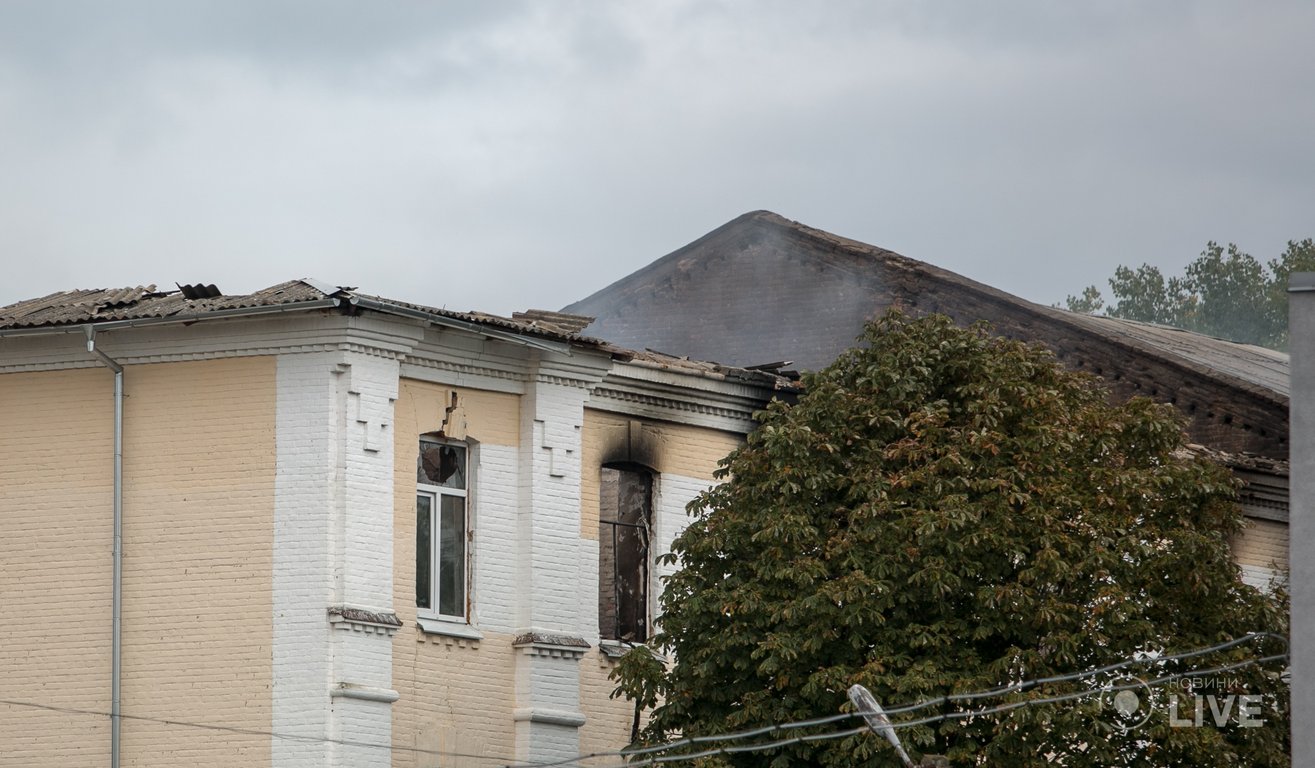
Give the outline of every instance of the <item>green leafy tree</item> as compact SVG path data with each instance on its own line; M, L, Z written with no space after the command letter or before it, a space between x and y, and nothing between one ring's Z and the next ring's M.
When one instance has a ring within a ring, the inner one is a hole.
M661 629L652 646L674 659L664 671L646 663L620 673L620 691L660 700L642 737L650 743L815 718L847 711L846 689L856 683L867 686L886 707L1108 665L1134 656L1204 647L1254 631L1284 632L1284 603L1242 583L1226 542L1242 525L1230 474L1185 452L1180 424L1171 408L1140 399L1113 406L1091 378L1061 368L1047 351L992 336L984 328L960 329L942 316L913 320L895 312L868 326L856 348L806 380L806 394L794 405L774 401L759 417L761 426L720 467L723 482L690 503L691 523L672 545L682 568L664 584ZM1270 664L1228 672L1231 687L1264 696L1264 728L1170 728L1167 707L1157 707L1146 725L1124 733L1097 696L906 728L899 733L910 752L948 755L955 766L1287 765L1287 697ZM715 758L711 764L745 766L897 766L893 750L876 736L866 735ZM975 703L942 703L917 715L959 715L974 708L1089 690L1096 681L1050 684ZM1183 662L1148 664L1142 676L1170 674L1259 654L1249 646Z
M1115 301L1106 310L1108 316L1169 325L1227 339L1283 349L1287 346L1287 282L1291 272L1315 270L1315 241L1308 239L1289 242L1281 257L1263 264L1231 243L1226 248L1211 240L1198 258L1188 265L1183 276L1165 278L1158 268L1145 264L1135 269L1119 265L1109 283ZM1095 313L1107 305L1097 286L1088 286L1080 296L1068 296L1065 303L1072 312Z

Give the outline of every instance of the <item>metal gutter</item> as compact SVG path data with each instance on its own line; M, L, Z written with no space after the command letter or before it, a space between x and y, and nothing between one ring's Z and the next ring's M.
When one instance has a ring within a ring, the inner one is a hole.
M101 360L114 374L113 476L112 605L111 714L111 768L119 768L120 762L121 726L121 628L122 606L122 506L123 488L122 465L124 375L124 367L95 345L96 327L85 326L87 351Z
M494 328L475 322L458 319L375 300L352 296L347 299L348 303L362 308L426 321L436 325L458 329L496 339L553 352L570 355L572 350L568 343L536 338L501 329Z
M219 318L240 317L335 308L341 305L341 299L327 298L316 301L242 308L235 308L161 317L140 318L99 322L84 322L75 324L22 328L0 329L0 338L85 332L89 326L101 331L169 324L185 324Z

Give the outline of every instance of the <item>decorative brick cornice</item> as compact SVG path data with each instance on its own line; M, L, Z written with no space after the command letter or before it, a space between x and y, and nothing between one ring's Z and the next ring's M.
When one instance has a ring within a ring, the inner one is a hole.
M424 353L413 352L405 358L405 363L421 368L427 368L467 376L476 376L520 382L528 381L528 376L519 372L479 365L467 362L457 362L452 359L431 357Z
M517 635L512 645L526 655L553 658L561 658L575 660L581 659L591 646L582 638L569 635L534 632Z
M417 642L423 644L440 645L450 648L456 648L476 650L480 647L481 638L472 638L443 634L435 634L422 631L416 633Z
M332 606L327 609L329 624L336 629L383 635L392 637L402 625L401 620L392 611L378 612L344 606Z
M349 342L345 342L336 346L341 351L350 352L392 360L399 360L408 358L406 354L397 350L359 343Z
M590 380L545 373L537 373L534 378L535 383L541 383L585 389L587 389L598 383L594 380Z
M616 389L605 387L597 387L593 393L596 398L613 400L621 402L642 404L673 411L701 414L744 422L752 425L753 408L735 408L710 404L693 400L684 400L627 390Z

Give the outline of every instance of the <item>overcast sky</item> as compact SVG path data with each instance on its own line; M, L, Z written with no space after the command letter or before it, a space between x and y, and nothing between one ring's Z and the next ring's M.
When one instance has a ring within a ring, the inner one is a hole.
M1287 240L1315 235L1315 3L1304 0L1265 2L931 2L715 0L624 2L7 2L0 11L0 305L68 288L209 282L232 294L303 276L450 309L556 308L583 297L748 210L763 209L935 264L1045 304L1105 280L1117 264L1150 262L1177 272L1211 239L1235 242L1260 258L1276 257Z

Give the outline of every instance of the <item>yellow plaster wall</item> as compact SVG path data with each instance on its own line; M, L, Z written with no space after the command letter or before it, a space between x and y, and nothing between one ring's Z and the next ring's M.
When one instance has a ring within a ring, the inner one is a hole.
M268 357L132 366L125 371L123 649L122 707L125 715L268 731L271 723L272 564L275 389L274 359ZM102 369L7 375L0 384L0 409L7 426L0 435L0 483L4 496L0 605L26 619L0 628L0 664L17 697L108 712L112 522L112 374ZM126 719L121 730L124 767L269 765L269 738ZM27 766L106 765L110 730L104 719L0 710L0 732L6 734L2 761Z
M510 756L515 754L515 732L511 712L515 705L515 651L512 636L483 630L483 640L471 641L420 633L416 625L414 560L415 524L415 467L419 435L439 430L451 393L456 392L468 437L482 445L518 446L519 400L516 395L447 387L403 378L395 408L395 452L394 579L395 609L403 625L393 638L393 684L401 699L392 705L394 744L418 749L470 755ZM459 757L394 751L392 761L399 768L443 768L473 764ZM492 553L498 543L486 540L479 542Z
M265 730L271 727L272 653L272 563L274 524L276 364L272 356L131 367L126 375L125 429L123 691L125 711L160 718ZM270 764L269 737L246 736L148 723L126 723L124 734L125 766L257 766Z
M586 723L580 730L580 753L617 750L629 743L633 720L633 702L623 698L611 699L610 696L617 684L607 678L617 663L595 648L589 651L580 662L580 687L581 709L586 716ZM647 723L647 712L641 718L641 727Z
M0 623L0 664L3 698L101 712L110 710L110 664L112 493L112 374L103 368L65 371L0 375L0 601L7 619ZM0 704L0 764L59 767L108 764L110 736L107 718L73 715Z
M519 395L443 386L404 378L399 384L399 396L394 407L397 445L406 449L406 453L398 453L397 465L399 474L404 470L408 472L410 488L403 493L399 485L399 495L406 495L408 506L414 503L414 456L417 450L417 435L438 431L442 427L446 409L450 405L452 392L457 394L459 416L463 415L468 436L480 442L513 447L519 445ZM402 457L412 456L412 463L408 466Z

